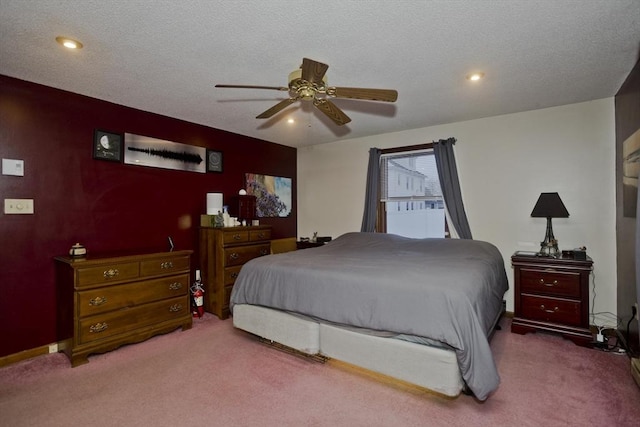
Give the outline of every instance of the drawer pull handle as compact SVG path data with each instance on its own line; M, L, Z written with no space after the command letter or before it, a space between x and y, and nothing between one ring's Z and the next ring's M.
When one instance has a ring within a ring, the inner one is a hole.
M268 254L269 252L269 251L265 249L261 249L260 251L260 255L263 256Z
M239 254L234 252L230 254L230 259L235 260L237 260L239 258Z
M239 275L238 272L234 272L232 273L231 274L231 278L236 279L238 276Z
M258 237L262 239L263 238L265 237L265 233L261 232L259 234L258 232Z
M182 310L182 304L173 304L173 305L169 307L169 311L172 312L178 312Z
M559 311L559 309L556 305L553 310L547 309L546 310L545 305L542 305L540 306L541 310L542 310L548 313L554 313Z
M161 264L161 268L164 269L168 269L173 268L173 266L172 262L168 261L169 262L162 262Z
M177 290L181 289L183 285L179 282L174 282L169 285L169 289L173 290Z
M236 240L241 240L241 235L239 234L235 234L234 236L233 234L233 239Z
M97 323L93 325L91 325L89 329L90 333L99 333L104 331L108 328L108 324L105 322L101 323Z
M540 284L548 287L552 287L557 285L559 281L555 280L551 283L547 283L543 280L545 279L540 279Z
M119 270L117 269L110 269L105 271L104 271L103 275L105 276L103 277L107 279L115 277L119 275Z
M92 306L99 306L104 304L107 302L107 298L105 297L98 296L94 298L92 298L89 302L89 304Z

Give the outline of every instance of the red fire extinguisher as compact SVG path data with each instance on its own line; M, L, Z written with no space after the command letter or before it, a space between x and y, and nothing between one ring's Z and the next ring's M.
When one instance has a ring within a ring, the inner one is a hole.
M204 290L201 283L200 270L196 270L196 279L194 283L190 288L192 296L192 313L194 317L202 318L204 311Z

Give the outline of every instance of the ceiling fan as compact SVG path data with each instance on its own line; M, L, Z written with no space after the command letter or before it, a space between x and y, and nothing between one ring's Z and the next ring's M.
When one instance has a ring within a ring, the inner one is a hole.
M234 85L216 84L215 88L232 88L265 89L289 92L290 97L277 104L255 117L259 119L268 119L298 100L309 101L317 108L339 126L349 123L351 119L339 108L327 98L345 98L389 102L395 102L397 98L397 90L344 87L334 87L326 85L326 71L330 66L304 57L301 67L289 74L289 82L287 87L247 85Z

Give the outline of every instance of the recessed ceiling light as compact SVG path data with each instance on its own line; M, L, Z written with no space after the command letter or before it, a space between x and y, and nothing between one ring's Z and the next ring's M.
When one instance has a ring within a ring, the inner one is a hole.
M484 76L484 73L474 73L467 75L466 78L471 81L477 81L481 80Z
M289 118L287 121L287 123L291 124L295 123L295 120L293 118Z
M81 49L83 46L83 44L76 40L66 37L58 36L57 38L56 36L56 41L60 44L69 49Z

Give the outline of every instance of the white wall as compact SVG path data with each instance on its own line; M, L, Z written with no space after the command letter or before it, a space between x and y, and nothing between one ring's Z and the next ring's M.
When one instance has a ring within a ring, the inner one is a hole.
M595 308L591 311L616 313L615 176L614 98L607 98L588 102L374 136L300 148L298 152L298 237L309 237L316 230L320 236L338 236L346 232L360 230L363 208L369 147L386 148L427 143L439 139L456 137L455 152L465 207L474 238L494 243L503 254L511 287L506 296L508 310L513 311L513 280L509 257L517 250L538 250L545 233L546 219L531 218L530 213L541 192L559 192L570 214L569 218L553 219L554 233L561 249L570 249L584 245L594 261ZM615 325L598 317L595 323ZM591 288L590 305L594 294Z

